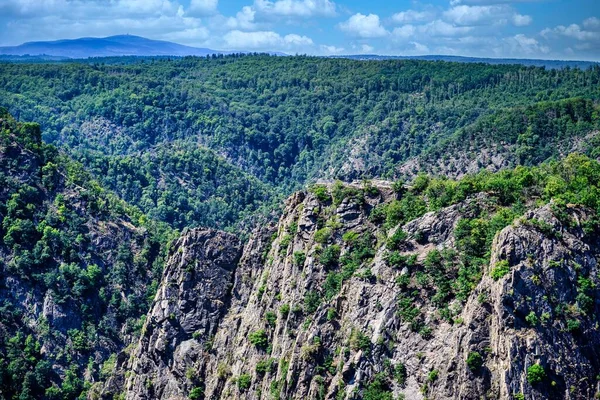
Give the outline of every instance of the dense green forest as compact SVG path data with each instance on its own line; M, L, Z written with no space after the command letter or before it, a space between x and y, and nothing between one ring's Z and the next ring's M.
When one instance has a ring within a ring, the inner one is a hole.
M54 146L43 143L39 126L31 123L18 123L4 111L0 110L0 271L4 278L0 291L3 300L0 318L0 362L6 367L0 370L0 389L4 398L21 399L45 398L67 400L84 398L92 386L107 380L115 367L117 353L138 336L160 276L169 244L175 233L165 223L155 222L105 189L78 163L59 153ZM485 171L456 180L419 175L409 188L397 181L394 185L396 200L371 209L369 219L390 229L432 211L460 202L478 193L485 193L497 206L497 212L460 220L453 233L460 253L459 263L444 273L452 273L454 284L448 286L444 275L437 275L429 255L424 262L437 288L434 298L444 310L449 299L466 297L479 281L489 257L490 247L495 234L531 208L551 202L555 214L568 219L567 206L578 204L600 213L600 163L584 155L573 154L560 161L551 161L538 166L521 166L495 173ZM340 182L329 187L315 185L310 188L324 204L340 205L348 197L360 202L378 190L366 182L363 188L347 187ZM343 281L358 273L362 258L374 255L374 249L344 257L346 268L341 273L331 272L323 289L326 296L339 290ZM378 241L377 246L385 245L392 250L386 260L391 263L409 263L395 248L407 238L401 229L385 241ZM596 217L582 225L585 235L597 235L600 225ZM326 264L340 255L324 251L318 260ZM577 298L588 304L594 300L587 292ZM536 229L551 230L551 226L539 223ZM492 276L501 276L507 271L497 269ZM37 311L33 304L44 304L43 311Z
M39 125L32 123L18 123L0 107L0 274L2 278L0 288L0 397L8 399L31 399L35 398L74 399L102 375L103 363L133 335L138 331L155 293L161 274L169 243L175 233L165 223L157 223L147 217L137 208L127 205L115 195L105 190L77 163L60 154L54 146L42 143ZM36 311L34 305L43 306L43 311Z
M231 56L223 57L146 60L130 60L119 65L111 59L80 63L40 64L0 64L0 103L19 119L41 123L45 139L82 163L101 183L148 214L177 227L205 225L244 231L253 224L250 215L266 215L283 196L318 178L400 178L399 166L413 157L440 159L453 151L479 152L479 148L508 142L515 145L509 149L512 164L532 165L563 155L558 149L566 139L582 138L598 127L598 100L600 96L600 68L551 70L513 65L468 64L409 60L365 61L308 57L272 57L265 55Z
M0 63L0 274L0 397L14 399L83 399L91 386L107 379L117 363L116 355L137 338L156 290L172 240L182 228L204 225L246 234L266 218L277 216L284 197L295 190L309 186L323 204L337 206L348 196L360 202L375 191L368 178L386 178L394 181L395 200L370 210L369 219L389 229L482 192L498 206L496 214L463 218L453 232L460 255L448 275L432 274L438 303L444 308L451 299L466 297L480 280L495 233L532 208L550 202L557 215L565 215L570 204L579 204L600 213L600 109L600 68L551 70L533 67L398 60L374 61L257 55L170 59L97 59L84 62L20 64ZM462 154L474 158L483 150L503 159L505 168L499 172L479 171L457 180L423 174L407 176L400 167L415 159L429 172ZM345 258L349 268L329 274L322 295L330 299L376 250L370 240L368 251ZM363 190L342 185L312 185L317 179L365 179ZM586 235L598 235L599 223L596 216L582 227ZM327 266L341 254L335 247L318 257ZM399 233L376 243L392 248L405 239ZM395 249L386 262L402 264L408 261Z

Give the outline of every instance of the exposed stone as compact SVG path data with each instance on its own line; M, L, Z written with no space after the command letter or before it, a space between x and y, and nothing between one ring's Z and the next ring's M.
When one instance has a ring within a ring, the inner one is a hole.
M469 399L490 398L509 399L520 392L528 399L590 399L596 394L596 376L600 371L600 340L595 313L579 314L580 328L571 332L566 327L567 314L558 312L563 304L577 312L578 280L584 276L598 283L597 258L600 248L597 237L585 233L581 226L592 214L579 207L568 209L569 223L558 221L550 205L534 210L500 232L494 240L490 261L480 281L465 301L455 299L447 306L456 311L453 324L443 319L426 290L419 290L414 302L430 332L415 332L399 315L398 297L404 290L395 280L400 276L414 274L412 267L393 268L386 261L385 231L368 220L369 209L391 197L381 196L361 205L345 200L336 208L321 204L312 194L305 193L292 196L277 227L257 230L246 245L239 263L239 243L229 235L210 231L192 231L185 234L173 252L140 341L130 361L126 392L128 399L186 398L193 387L203 387L205 399L254 399L357 398L377 374L382 374L394 395L404 394L406 399ZM455 247L454 230L460 219L494 211L494 203L483 193L451 207L427 214L401 227L411 237L405 255L417 254L421 261L430 250ZM341 238L349 230L381 237L374 259L364 261L356 273L327 299L323 288L332 268L319 264L320 248L337 244L343 257L352 247ZM322 224L326 211L337 226L327 244L315 243L313 235ZM527 382L527 367L540 362L547 374L544 384L532 385ZM511 272L495 282L489 273L501 260L508 260ZM465 361L472 351L483 356L483 367L472 372ZM399 386L393 374L393 367L401 363L407 368L406 382ZM251 376L250 388L241 387L236 381L243 375ZM303 252L307 259L301 266L296 263L293 252ZM320 301L311 305L305 300L320 290ZM257 373L257 365L272 360L272 367ZM535 326L525 319L532 312L539 318ZM265 346L249 337L260 337L264 331ZM436 369L437 379L428 377Z

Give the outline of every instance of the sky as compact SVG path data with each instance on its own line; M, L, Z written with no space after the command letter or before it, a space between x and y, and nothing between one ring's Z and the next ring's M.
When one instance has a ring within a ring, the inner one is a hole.
M321 0L0 0L0 46L16 45L29 41L98 37L122 34L129 34L219 50L279 51L291 54L336 55L347 54L418 55L428 54L504 58L572 59L600 61L600 0Z

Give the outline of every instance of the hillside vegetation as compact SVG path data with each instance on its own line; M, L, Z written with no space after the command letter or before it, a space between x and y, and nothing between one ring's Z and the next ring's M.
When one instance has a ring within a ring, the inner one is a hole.
M105 190L84 171L81 165L60 154L54 146L42 143L39 125L32 123L18 123L0 108L0 273L2 277L0 293L0 391L6 399L60 398L74 399L93 382L111 371L103 369L104 362L139 332L145 314L154 295L161 275L167 247L174 233L165 224L153 222L137 209L126 204L115 195Z
M279 195L285 195L318 178L354 179L376 177L396 178L413 172L401 168L405 162L426 152L434 160L456 157L460 160L454 168L460 172L468 161L484 150L494 153L500 144L508 143L519 148L504 151L518 154L504 157L500 166L531 165L559 155L557 150L566 140L581 139L598 127L597 102L600 96L600 68L551 70L513 65L468 64L409 60L366 61L301 57L237 56L154 60L102 64L102 58L93 63L43 64L0 64L0 100L19 119L41 123L46 140L59 146L85 165L95 178L144 211L178 228L199 225L245 229L247 216L263 206L271 210ZM138 159L144 159L142 171L137 167ZM188 169L190 159L199 164ZM175 185L171 174L179 176Z
M11 399L231 398L266 399L539 398L589 399L597 395L597 378L600 374L599 294L600 220L600 68L552 70L531 67L400 60L374 61L234 54L226 57L143 60L131 59L52 64L0 64L0 106L0 151L0 367L0 397Z

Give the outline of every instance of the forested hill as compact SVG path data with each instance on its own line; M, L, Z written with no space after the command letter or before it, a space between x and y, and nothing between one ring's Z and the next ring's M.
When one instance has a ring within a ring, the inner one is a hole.
M503 158L500 167L524 163L535 164L560 155L553 143L582 140L597 129L600 92L600 68L551 70L533 67L402 60L368 61L306 57L235 56L145 61L128 65L104 65L101 59L89 64L0 64L0 104L5 106L20 120L37 121L43 126L44 138L83 163L99 181L152 216L176 227L204 225L245 230L253 222L247 218L261 208L268 212L276 198L319 178L355 179L377 177L397 178L413 174L409 166L431 157L438 161L442 156L457 159L459 171L481 152L492 154L506 141L524 156ZM532 115L546 115L552 131L528 123ZM555 107L579 110L582 103L583 110L556 114ZM464 146L477 136L476 146ZM458 155L445 153L446 143L450 149Z
M84 171L81 165L60 154L55 147L41 142L39 125L32 123L18 123L0 107L0 277L0 399L74 399L94 381L110 372L110 366L100 369L113 353L122 348L139 332L145 314L157 289L172 232L165 224L152 222L137 209L126 204L115 195L105 190Z

